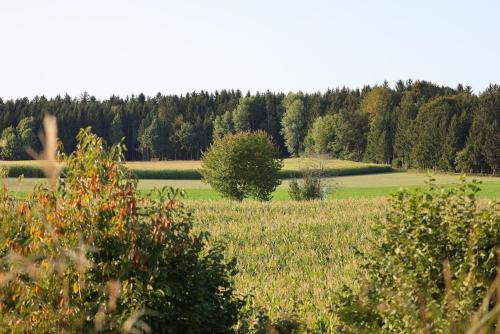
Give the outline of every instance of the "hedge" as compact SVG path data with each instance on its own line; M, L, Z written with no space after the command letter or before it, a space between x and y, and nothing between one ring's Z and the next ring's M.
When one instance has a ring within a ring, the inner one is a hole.
M139 179L166 179L189 180L198 180L202 178L198 170L188 169L132 169L132 174ZM392 172L393 170L389 165L383 165L381 166L368 166L356 168L328 169L323 169L321 172L322 176L327 177L371 174ZM27 178L44 177L44 176L40 168L36 166L20 165L8 166L8 177L18 177L22 175ZM278 172L281 179L300 178L302 174L301 171L289 170L282 170Z

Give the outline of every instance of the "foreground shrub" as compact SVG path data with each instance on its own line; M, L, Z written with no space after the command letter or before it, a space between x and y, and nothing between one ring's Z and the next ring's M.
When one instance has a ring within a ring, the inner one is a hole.
M192 233L192 216L178 200L179 192L172 189L163 189L138 200L136 191L137 181L130 178L130 172L122 166L123 147L119 145L106 150L101 139L91 134L89 130L82 130L78 135L78 148L72 155L59 157L67 168L56 186L53 182L51 187L39 186L26 202L10 198L6 188L0 191L0 325L2 331L19 333L108 332L135 332L148 330L155 333L227 333L235 325L242 302L233 294L232 277L235 273L235 261L224 261L221 246L207 244L207 233Z
M367 276L360 293L355 293L345 286L339 295L335 308L341 323L339 331L353 333L463 333L469 327L470 333L488 333L487 328L499 319L500 306L494 297L494 290L500 297L500 279L494 281L497 274L496 250L500 245L500 203L493 203L485 209L479 209L476 202L476 194L479 188L476 182L468 183L464 182L457 188L447 189L437 188L431 182L429 191L401 191L392 196L392 207L384 221L379 222L376 228L376 238L372 252L363 255L365 261Z
M274 145L265 132L261 131L254 132L242 132L234 134L228 134L221 138L215 138L213 143L208 150L202 155L202 166L201 173L204 181L224 196L233 199L242 200L246 197L252 197L261 200L269 200L272 193L280 183L277 172L282 168L283 163L279 156L278 148Z

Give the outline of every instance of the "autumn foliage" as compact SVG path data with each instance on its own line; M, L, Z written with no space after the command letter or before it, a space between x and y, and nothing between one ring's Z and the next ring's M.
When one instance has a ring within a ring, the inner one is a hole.
M241 302L234 294L231 279L235 272L235 261L224 261L220 246L209 244L205 233L192 233L192 216L178 199L182 192L166 188L141 197L137 194L137 182L123 165L123 145L116 145L107 149L103 141L87 129L79 131L77 151L69 155L60 154L57 158L67 166L57 182L39 185L26 201L12 198L5 186L0 192L0 327L11 332L49 333L74 332L132 332L148 329L154 332L228 332L236 322Z

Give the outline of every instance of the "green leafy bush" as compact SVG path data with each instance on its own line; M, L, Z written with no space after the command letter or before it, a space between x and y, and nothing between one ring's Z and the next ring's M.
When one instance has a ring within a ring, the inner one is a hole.
M305 173L304 177L300 183L295 179L291 181L290 180L288 192L291 198L296 201L307 200L321 199L322 197L321 188L322 184L320 176L313 173Z
M26 201L11 198L5 186L0 192L0 326L4 332L26 333L135 332L149 330L156 333L230 333L238 319L238 312L244 302L233 293L232 277L235 273L235 261L225 261L220 245L208 243L207 233L193 233L191 213L177 200L181 192L166 188L139 199L136 190L137 182L123 165L123 146L117 145L105 150L103 141L86 129L79 132L77 150L69 156L59 156L66 168L57 185L39 186Z
M391 201L392 207L385 219L376 225L376 237L371 252L363 255L367 275L360 292L356 292L344 286L338 297L335 308L340 321L339 331L349 333L463 333L469 327L484 330L470 333L489 333L486 328L497 321L500 307L492 292L496 288L500 297L500 279L494 280L497 273L496 251L500 244L500 205L497 201L480 210L476 201L476 194L479 190L477 182L468 183L464 181L460 186L449 189L438 188L430 182L430 190L410 192L403 190L393 195Z
M300 173L303 176L300 182L295 179L290 181L288 191L290 198L297 201L309 200L322 199L322 184L323 186L322 178L324 173L324 169L321 161L315 163L315 165L307 165L301 168Z
M220 138L215 138L213 143L208 150L202 155L202 166L201 173L205 181L224 196L233 199L242 200L246 197L253 197L260 200L269 200L272 193L280 183L277 172L282 168L283 163L279 156L279 151L263 130L255 132L241 132L234 134L228 134Z

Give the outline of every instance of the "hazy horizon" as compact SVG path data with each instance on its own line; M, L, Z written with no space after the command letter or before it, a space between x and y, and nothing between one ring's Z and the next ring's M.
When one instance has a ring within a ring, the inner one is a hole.
M105 100L114 94L123 97L132 95L183 94L194 92L239 89L244 93L260 91L286 92L291 91L315 92L344 86L355 89L368 85L382 84L386 79L392 88L398 80L426 80L439 85L455 87L459 84L471 86L475 94L500 81L500 45L496 42L500 32L500 3L484 0L474 2L452 1L405 3L389 0L374 3L330 1L257 1L250 3L226 1L184 1L179 3L151 0L141 2L127 1L100 1L72 2L60 0L22 0L0 2L0 25L2 41L0 56L0 97L5 99L42 96L49 98L66 94L76 98L84 92Z

